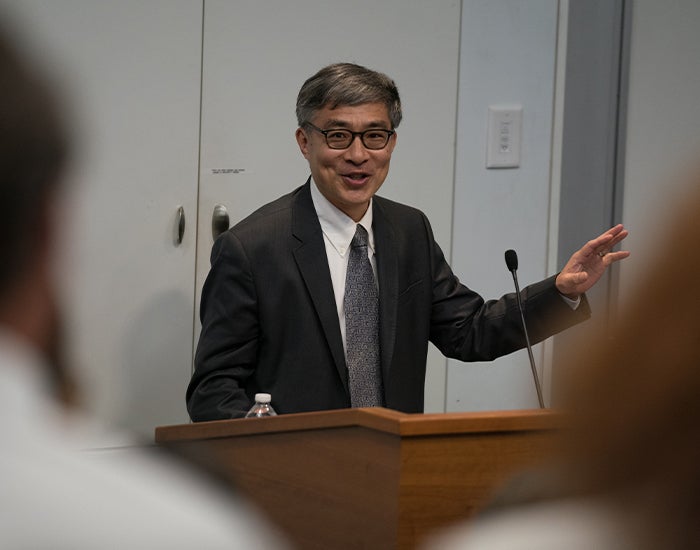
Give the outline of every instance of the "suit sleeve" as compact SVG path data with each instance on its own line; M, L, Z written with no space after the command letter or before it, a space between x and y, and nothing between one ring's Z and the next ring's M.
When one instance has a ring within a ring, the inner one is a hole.
M246 382L254 372L257 363L259 328L257 313L257 294L250 267L244 248L233 232L224 232L215 243L211 255L211 269L203 287L200 312L202 328L195 356L195 370L187 391L187 409L193 421L200 421L242 417L252 404L245 390Z
M515 293L509 293L496 300L485 300L477 293L462 284L449 267L440 248L434 241L426 219L431 252L432 290L432 303L430 339L446 356L464 361L489 361L522 348L526 345ZM590 308L584 295L578 308L574 310L564 301L554 285L557 277L553 276L520 290L530 341L536 343L590 317Z

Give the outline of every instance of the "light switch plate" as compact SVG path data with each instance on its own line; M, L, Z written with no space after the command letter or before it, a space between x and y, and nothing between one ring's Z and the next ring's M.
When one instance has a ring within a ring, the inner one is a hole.
M520 166L521 158L521 146L522 106L489 106L488 113L487 157L486 168L516 168Z

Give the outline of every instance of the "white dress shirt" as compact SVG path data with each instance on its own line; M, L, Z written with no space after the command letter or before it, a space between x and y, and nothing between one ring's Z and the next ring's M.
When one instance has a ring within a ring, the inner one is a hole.
M368 234L368 255L374 271L376 283L377 279L375 252L375 244L372 226L372 201L361 221L356 222L332 204L321 194L312 178L312 182L310 187L312 200L322 229L328 262L336 304L344 349L346 345L346 336L344 302L345 285L349 256L350 245L356 231L356 227L358 223L364 227Z

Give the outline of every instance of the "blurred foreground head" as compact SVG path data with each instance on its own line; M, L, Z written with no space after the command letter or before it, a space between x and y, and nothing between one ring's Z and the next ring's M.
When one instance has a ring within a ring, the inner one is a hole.
M46 83L18 55L8 41L4 33L0 32L0 329L11 331L45 354L55 369L52 373L59 383L63 375L56 360L59 335L57 319L53 259L56 230L57 197L68 149L65 128L60 120L58 106Z
M29 264L47 236L42 231L42 215L49 204L60 181L60 177L67 151L67 140L57 112L57 107L44 82L25 65L0 32L0 259L0 296L5 297Z
M586 493L620 496L623 507L639 511L640 523L650 530L648 541L659 538L667 548L700 548L700 530L697 523L700 516L700 273L700 192L695 191L682 205L647 275L636 277L643 281L634 291L610 330L587 339L567 382L564 399L573 413L575 431L568 448L574 469L570 481ZM693 188L700 191L700 173Z

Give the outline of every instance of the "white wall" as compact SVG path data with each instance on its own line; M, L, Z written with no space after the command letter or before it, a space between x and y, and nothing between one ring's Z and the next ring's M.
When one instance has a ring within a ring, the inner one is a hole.
M512 248L518 252L520 260L519 278L521 287L546 277L550 221L550 175L558 19L558 2L554 0L508 0L497 2L486 0L464 0L463 5L460 60L459 96L452 260L452 267L465 284L488 298L497 298L513 289L513 280L504 263L504 250ZM463 363L452 360L448 361L446 410L451 411L528 408L537 407L537 402L526 352L521 351L491 363ZM487 107L493 104L520 104L523 108L521 168L505 169L485 169ZM536 346L536 361L542 366L541 346Z
M633 253L621 268L621 296L627 296L654 257L657 241L672 221L674 208L687 192L691 182L685 174L694 164L697 169L700 158L700 5L697 0L674 0L663 2L652 0L637 0L632 6L632 22L625 160L623 221L631 232L627 246ZM689 243L689 253L696 253L697 243Z

